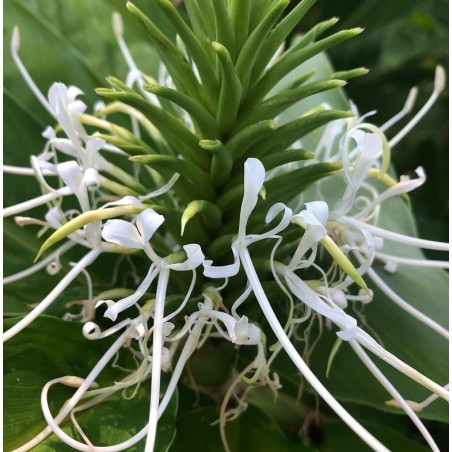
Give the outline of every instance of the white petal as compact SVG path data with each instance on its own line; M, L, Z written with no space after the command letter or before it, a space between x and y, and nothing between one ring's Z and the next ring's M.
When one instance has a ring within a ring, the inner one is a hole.
M99 138L93 137L89 138L86 144L86 150L88 153L92 153L100 150L106 144L105 140Z
M239 234L239 239L244 239L246 232L246 226L248 219L258 200L258 195L264 183L265 175L265 168L259 160L255 158L248 158L244 165L244 194L240 213Z
M116 320L118 314L123 311L129 308L139 301L145 294L149 287L152 283L159 271L155 265L151 265L148 272L146 276L140 284L135 293L116 302L108 307L104 314L105 317L109 318L114 321Z
M235 325L234 329L236 338L233 341L233 342L240 345L256 345L260 342L261 336L260 330L254 325L249 323L247 317L243 316Z
M49 103L56 116L62 112L61 103L61 98L67 98L67 86L62 83L56 82L52 84L49 90L48 96Z
M56 133L54 129L50 126L48 126L42 133L41 135L48 140L50 140L56 138Z
M63 212L57 207L53 207L48 210L48 211L45 216L46 221L55 229L61 228L62 224L62 220L65 218Z
M234 276L239 272L240 266L240 262L235 241L231 248L233 253L234 259L233 264L222 266L212 266L213 261L205 260L203 263L204 270L203 272L204 276L214 279L227 278Z
M126 196L116 201L110 202L106 204L101 207L102 209L105 208L112 206L131 205L132 205L136 207L142 207L142 202L141 204L140 200L135 197L131 196Z
M51 140L51 144L58 150L69 156L74 157L78 154L73 144L69 139L61 138L56 138Z
M73 102L75 101L77 96L79 95L83 95L84 93L81 89L73 85L72 85L68 87L67 92L67 99L69 102Z
M146 209L138 215L136 222L138 231L139 231L142 237L142 242L147 243L155 232L165 220L163 216L159 214L152 209Z
M83 175L80 167L76 161L67 161L69 162L64 162L57 165L57 169L60 176L63 181L76 195L80 193Z
M327 203L323 201L312 201L314 202L309 202L305 204L306 206L306 210L312 213L322 225L326 226L328 218L329 211Z
M355 339L356 336L358 332L358 328L356 326L354 327L348 328L348 329L337 332L336 333L338 337L345 341L349 341Z
M97 170L93 168L89 168L85 170L83 177L83 182L90 190L99 188L100 185L99 174Z
M128 248L144 249L144 245L143 240L136 227L128 221L117 219L109 220L104 226L102 232L102 237L108 242L115 243Z
M204 259L204 255L201 248L198 244L190 244L188 245L184 245L183 247L187 255L187 260L181 263L173 264L167 266L173 270L179 271L193 270L203 263Z
M68 112L70 116L77 116L84 113L87 109L87 105L83 102L81 100L77 100L73 102L72 102L67 105Z

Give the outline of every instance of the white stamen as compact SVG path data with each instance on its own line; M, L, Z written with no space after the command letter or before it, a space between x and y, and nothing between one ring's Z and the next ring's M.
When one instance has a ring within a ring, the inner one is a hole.
M366 223L349 217L344 217L340 219L343 223L355 226L359 229L368 230L373 234L385 239L412 246L424 249L428 249L442 251L449 251L449 243L426 240L408 236L394 232L375 226Z
M54 114L53 111L44 95L42 93L32 79L21 60L18 54L20 43L20 35L19 28L16 26L14 26L11 42L11 54L14 61L18 69L26 83L30 89L43 106L49 113L53 118Z
M3 168L3 172L10 174L13 174L27 176L35 176L36 174L33 168L23 167L14 166L8 165L3 165L2 170ZM58 174L52 171L46 169L42 169L44 170L41 170L43 176L57 176Z
M416 99L418 94L418 87L412 87L408 95L407 99L403 108L400 112L390 119L380 127L380 130L384 132L387 130L408 114L412 111Z
M378 251L375 255L377 259L378 259L387 264L391 263L412 266L428 267L441 268L449 268L449 262L447 261L434 260L420 259L407 258L396 256L391 255L379 252Z
M358 343L352 340L351 345L355 352L374 376L385 388L400 404L400 405L416 426L434 452L440 452L440 451L432 437L419 418L412 409L395 388L377 367L370 359Z
M434 90L432 94L423 107L419 111L400 132L389 141L389 144L391 148L400 142L419 122L431 108L436 101L442 91L444 90L446 77L444 69L441 65L436 67L435 75Z
M435 331L448 340L449 338L449 332L442 326L432 319L421 312L415 308L401 297L384 282L373 269L368 269L367 274L380 289L396 304L401 308L410 314L410 315L426 325L430 328Z
M69 241L48 256L37 263L31 266L27 269L9 276L3 278L3 283L5 285L20 280L44 268L53 262L60 256L73 247L76 243Z
M72 190L68 187L64 187L60 189L53 192L42 195L7 208L3 209L3 216L4 218L9 216L16 215L23 212L42 205L62 197L73 194Z
M160 273L157 287L154 317L153 346L151 381L151 394L148 432L146 440L145 452L152 452L154 448L156 434L158 415L158 411L160 396L161 359L163 343L163 319L166 293L170 271L170 268L162 268Z

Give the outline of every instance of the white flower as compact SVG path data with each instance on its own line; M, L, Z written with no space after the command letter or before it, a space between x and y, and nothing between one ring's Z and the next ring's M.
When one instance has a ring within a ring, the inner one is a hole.
M154 233L164 221L164 217L156 212L152 209L146 209L137 216L136 222L136 226L127 221L118 219L108 220L104 226L102 232L102 236L105 240L128 248L143 249L143 250L148 249L148 242Z

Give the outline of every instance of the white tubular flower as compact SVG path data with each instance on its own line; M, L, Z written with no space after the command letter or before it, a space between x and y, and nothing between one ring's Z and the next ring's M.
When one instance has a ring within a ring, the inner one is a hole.
M77 99L77 96L84 93L80 89L74 86L67 87L65 84L56 82L50 87L48 95L49 103L55 117L74 146L83 153L80 137L86 137L86 133L78 117L86 110L87 106L81 101Z
M250 216L257 203L259 195L263 187L265 176L265 169L261 162L255 158L248 158L244 165L244 193L241 207L237 239L232 243L231 248L233 254L234 260L233 264L222 266L213 266L211 261L204 261L204 275L211 278L228 278L236 275L240 268L240 262L239 255L241 249L255 242L269 238L273 238L290 224L292 216L292 210L282 203L277 203L272 206L267 213L265 220L267 224L271 222L283 211L283 217L279 224L269 231L261 234L251 235L246 235L246 227Z
M81 207L84 212L90 210L90 206L89 201L87 190L87 186L84 182L84 175L82 169L76 161L67 161L69 162L64 162L57 165L57 170L59 175L67 187L69 187L76 196L79 201Z
M202 307L200 311L201 314L212 319L219 321L224 324L227 330L227 334L226 337L233 343L240 345L257 345L261 340L261 332L259 328L248 322L248 318L244 316L239 320L224 312L217 311L213 309Z
M291 271L287 268L284 272L284 278L291 292L298 297L300 301L308 306L312 309L331 321L339 327L341 331L336 333L342 340L347 341L354 339L358 331L356 318L355 319L347 314L340 308L336 306L329 306L320 298L318 294L303 281Z
M407 176L401 176L400 181L391 187L386 190L377 197L364 208L365 209L360 210L356 217L364 218L368 215L378 206L383 202L388 199L392 197L410 192L416 189L425 183L426 179L426 175L424 169L421 167L417 167L415 171L418 177L415 179L411 179Z
M343 153L344 175L346 179L347 186L341 200L336 203L332 212L332 216L339 217L349 211L353 204L357 192L367 174L368 170L375 164L377 159L383 153L383 142L382 138L379 134L364 132L363 130L355 129L348 135L343 148ZM348 143L351 138L357 143L358 155L351 172L349 166L349 154Z
M113 321L115 321L119 313L127 309L137 303L144 295L156 277L159 273L159 268L152 264L146 276L141 283L135 293L116 302L112 300L101 300L96 304L96 308L103 304L107 304L107 309L103 315Z
M327 390L309 368L301 357L284 330L274 312L257 274L247 247L246 227L249 216L257 203L258 195L263 185L265 177L265 170L261 162L257 159L252 158L245 161L244 194L240 215L239 231L237 242L237 252L251 288L269 324L281 345L300 372L326 402L342 419L350 428L368 444L376 450L386 451L387 449L347 412ZM337 308L337 314L330 312L331 316L337 315L339 322L343 321L340 326L344 329L337 334L344 340L350 340L355 337L357 328L355 319L349 320L344 312ZM290 225L291 210L286 207L284 216L280 224L271 231L273 235ZM252 241L259 239L254 237Z
M304 234L290 262L289 267L292 270L301 265L301 267L306 267L311 265L315 259L318 242L327 235L327 231L326 226L328 218L328 205L322 201L316 201L314 202L305 203L306 209L293 217L292 221L297 218L302 220L302 221L306 226ZM304 255L309 249L312 249L312 253L305 263L302 263L301 260Z

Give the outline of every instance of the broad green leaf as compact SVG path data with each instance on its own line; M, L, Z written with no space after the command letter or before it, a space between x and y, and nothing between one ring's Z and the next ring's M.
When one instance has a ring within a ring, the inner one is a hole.
M322 435L321 444L317 445L320 451L325 452L333 452L345 450L357 450L364 452L373 450L363 443L345 424L335 421L326 423L322 431ZM363 422L364 427L377 437L382 443L390 447L391 450L402 452L426 452L430 450L427 446L422 445L416 442L408 436L403 434L397 429L391 426L381 425L377 423Z
M278 451L283 452L308 451L316 451L311 448L289 440L275 422L268 417L264 412L250 405L237 419L226 424L226 436L231 452L269 452ZM214 408L198 408L187 412L178 419L176 438L170 450L175 452L185 450L200 450L207 452L216 452L223 449L218 425L212 425L218 418L218 411Z

